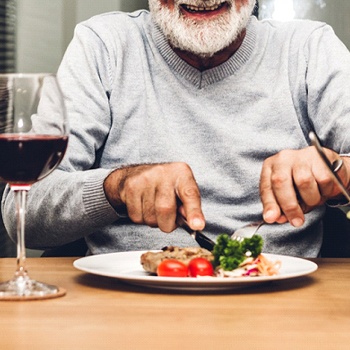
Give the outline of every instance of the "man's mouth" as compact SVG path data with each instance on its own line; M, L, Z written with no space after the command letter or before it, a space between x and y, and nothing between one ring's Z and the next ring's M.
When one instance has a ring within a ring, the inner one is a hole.
M224 6L225 6L226 2L222 2L222 3L211 6L209 6L203 7L205 6L197 7L198 6L184 4L180 5L182 9L190 13L195 14L202 14L209 13L221 10Z

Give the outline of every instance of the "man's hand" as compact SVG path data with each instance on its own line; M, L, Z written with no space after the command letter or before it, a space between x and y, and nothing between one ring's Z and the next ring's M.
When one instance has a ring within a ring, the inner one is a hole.
M315 147L309 147L299 150L285 150L265 160L262 170L260 182L260 194L263 205L263 214L264 220L268 223L284 223L288 221L295 227L299 227L303 225L305 219L303 214L310 211L317 206L322 204L330 199L340 197L340 190L334 181L329 171L317 153ZM346 187L349 182L350 167L349 158L344 156L343 160L343 164L338 173ZM339 156L335 151L324 149L330 162L334 162Z
M104 188L107 198L113 207L118 211L118 207L126 206L129 218L134 222L138 224L144 224L154 227L158 227L165 232L171 232L177 227L176 218L179 213L185 217L190 227L195 230L200 230L204 228L205 224L205 220L201 208L201 202L200 193L192 172L189 166L184 163L165 163L163 164L137 165L116 170L107 177L104 183Z

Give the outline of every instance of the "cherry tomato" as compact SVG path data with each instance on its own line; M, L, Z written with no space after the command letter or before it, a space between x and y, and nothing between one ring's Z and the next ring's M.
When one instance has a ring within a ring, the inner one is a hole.
M173 259L164 259L158 266L157 270L157 274L158 276L169 277L188 277L188 269L187 265L186 265L180 261Z
M189 274L190 277L205 276L211 276L214 274L214 270L212 265L211 262L204 258L195 258L191 260L188 266Z

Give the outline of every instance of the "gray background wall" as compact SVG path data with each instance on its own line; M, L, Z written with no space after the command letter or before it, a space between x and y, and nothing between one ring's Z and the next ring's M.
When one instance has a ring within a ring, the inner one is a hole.
M72 37L75 25L79 22L99 13L116 10L131 11L141 8L147 8L148 0L17 0L18 14L17 41L17 72L55 72L66 48ZM259 0L260 12L260 18L267 18L275 16L280 19L287 18L306 18L324 21L332 25L336 33L350 49L350 27L349 23L350 5L350 0Z
M293 18L319 20L327 23L331 25L340 39L343 41L346 46L350 49L350 26L349 22L350 8L350 0L259 0L259 6L260 18L272 18L275 14L279 20L284 18L288 19Z
M141 8L147 8L148 0L17 0L18 17L17 24L17 72L55 72L62 58L64 52L73 35L74 28L77 23L99 13L117 10L130 11Z

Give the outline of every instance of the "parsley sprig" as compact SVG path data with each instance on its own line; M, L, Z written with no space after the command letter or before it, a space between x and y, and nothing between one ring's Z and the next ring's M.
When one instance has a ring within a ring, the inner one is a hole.
M250 256L256 258L262 251L263 244L263 240L261 236L255 235L251 238L246 238L241 242L231 239L229 235L225 234L218 235L217 241L212 252L214 256L214 261L213 263L215 267L219 266L224 270L230 271L236 269L246 258Z

